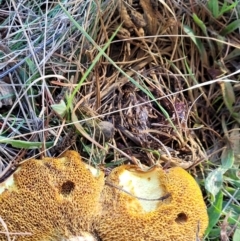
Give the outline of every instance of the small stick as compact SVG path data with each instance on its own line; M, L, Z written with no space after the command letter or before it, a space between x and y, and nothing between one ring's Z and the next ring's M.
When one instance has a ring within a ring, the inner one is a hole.
M172 194L168 193L165 195L161 197L153 199L151 199L139 197L136 196L127 191L116 185L107 181L105 183L108 185L117 189L124 192L129 195L140 200L149 201L162 201L170 197L171 195Z

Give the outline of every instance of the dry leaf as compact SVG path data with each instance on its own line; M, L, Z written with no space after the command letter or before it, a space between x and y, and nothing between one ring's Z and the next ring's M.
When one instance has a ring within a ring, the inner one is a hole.
M13 103L12 97L14 96L14 92L12 86L8 84L3 81L0 80L0 109L3 105L4 106L12 105Z

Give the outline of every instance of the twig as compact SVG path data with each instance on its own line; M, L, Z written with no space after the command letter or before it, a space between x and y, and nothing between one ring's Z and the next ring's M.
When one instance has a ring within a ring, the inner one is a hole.
M124 192L129 195L140 200L149 201L162 201L170 197L171 195L172 194L168 193L167 194L163 196L158 198L150 199L146 198L138 197L125 190L118 186L110 182L106 181L105 182L106 184L119 190Z

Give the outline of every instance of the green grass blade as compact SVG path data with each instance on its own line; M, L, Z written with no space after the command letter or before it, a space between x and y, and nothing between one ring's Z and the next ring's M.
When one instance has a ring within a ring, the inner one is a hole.
M207 229L205 233L207 237L209 234L213 228L217 223L221 215L222 208L223 204L223 194L224 193L220 192L216 195L215 201L212 204L207 210L209 218L209 224Z
M237 6L238 5L238 1L237 1L233 3L228 6L227 1L224 1L224 3L221 9L220 8L219 16L221 16L225 13L231 10Z
M41 142L33 142L18 140L16 140L4 137L0 137L0 143L9 144L14 147L16 148L33 149L41 148L43 145L43 143ZM53 142L46 142L46 147L49 147L53 145L55 143Z
M229 5L227 1L224 1L222 6L220 10L219 7L219 0L209 0L207 4L208 9L209 9L212 14L214 18L218 18L222 16L225 13L229 11L230 11L237 6L238 2L238 1L235 2Z
M194 21L198 26L199 26L206 37L208 37L209 37L208 35L207 28L203 21L202 21L194 12L192 16ZM215 56L215 52L214 47L210 39L208 38L207 39L207 41L210 47L211 53L212 51L212 56Z
M208 60L207 56L206 51L203 44L202 43L195 35L194 31L188 26L186 25L184 25L183 28L185 32L191 39L194 43L198 49L199 52L202 58L204 63L206 64L208 63L207 58Z
M210 0L207 2L207 6L210 11L215 18L217 18L219 15L219 7L218 0Z
M238 19L234 21L225 27L220 33L221 35L226 36L226 35L231 33L237 29L240 28L240 19Z
M208 36L207 32L207 28L203 21L200 19L198 17L194 12L192 16L194 21L197 25L198 25L206 36Z

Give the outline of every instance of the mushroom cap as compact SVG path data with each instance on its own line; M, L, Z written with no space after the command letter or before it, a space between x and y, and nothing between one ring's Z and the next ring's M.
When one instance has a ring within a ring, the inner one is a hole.
M103 210L101 218L97 225L98 236L104 241L124 241L128 240L141 241L145 240L152 241L195 241L197 237L202 238L208 223L208 217L206 207L199 187L193 177L182 168L176 167L166 170L157 167L145 172L138 169L134 166L125 165L114 169L107 178L105 187L103 191Z
M100 197L104 184L104 174L100 171L83 163L78 153L74 151L68 151L59 158L45 158L41 160L32 159L23 163L13 175L2 183L0 189L0 215L7 227L9 233L18 233L16 240L46 241L49 240L65 240L69 238L80 236L82 232L91 232L93 223L101 211ZM0 240L6 240L6 235L0 233ZM30 233L33 235L19 235L19 233ZM0 232L7 232L1 225Z

